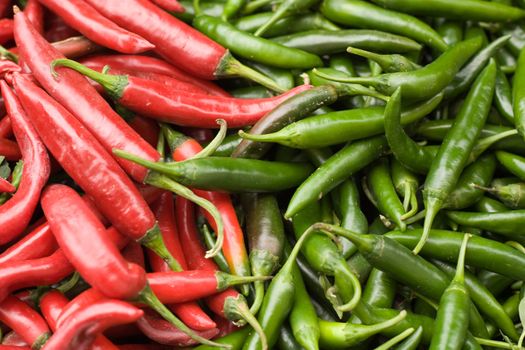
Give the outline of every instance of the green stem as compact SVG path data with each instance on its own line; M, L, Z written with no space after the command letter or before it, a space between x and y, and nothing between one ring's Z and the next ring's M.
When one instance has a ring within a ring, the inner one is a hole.
M422 236L413 250L414 255L420 254L419 253L425 244L428 238L434 220L441 206L439 200L431 196L427 201L425 206L426 211L424 223Z
M426 214L426 210L424 209L422 210L413 216L407 219L405 222L408 225L412 224L421 220L425 218Z
M513 129L500 133L481 139L476 143L469 156L468 163L475 161L483 152L487 150L490 146L499 141L510 136L515 135L518 133L516 129Z
M11 52L4 47L0 45L0 57L12 61L16 63L18 63L19 59L18 55L15 54Z
M250 308L250 312L255 315L257 314L262 304L264 297L265 293L264 284L263 282L257 282L254 284L255 288L255 297L253 302Z
M468 241L469 239L472 235L468 234L465 234L461 246L457 264L456 269L456 273L454 277L453 281L461 283L464 283L465 258Z
M292 1L288 0L289 1L284 1L273 14L271 18L270 18L260 27L257 30L254 34L256 36L260 36L263 34L276 22L286 13L293 3L293 0Z
M175 177L179 175L175 169L167 163L161 162L155 162L144 159L132 154L122 150L118 149L113 149L113 154L124 159L129 160L135 163L143 166L151 170L164 174Z
M226 135L227 131L227 122L223 119L217 119L216 121L220 126L219 131L212 141L203 149L198 153L190 158L193 159L200 158L204 158L212 155L222 143Z
M322 78L333 81L345 83L362 84L366 85L375 86L379 84L379 83L376 77L341 77L329 75L321 72L315 68L312 71L314 74Z
M509 242L505 242L505 244L510 246L525 254L525 247L521 244L517 242L513 241L507 241Z
M214 257L216 255L221 251L224 239L224 231L222 218L218 210L213 203L203 198L198 196L188 188L178 183L172 179L162 174L155 172L150 172L146 178L145 183L150 185L168 190L196 204L206 210L213 218L216 224L217 230L217 239L214 247L210 250L206 252L206 258Z
M46 332L37 337L37 338L30 348L33 350L39 350L43 348L51 336L51 334L50 332Z
M388 102L390 97L380 93L377 91L359 84L347 84L343 85L336 86L340 96L347 96L362 95L370 97L374 97L382 100Z
M414 328L408 328L396 336L392 338L386 342L375 348L375 350L387 350L391 348L395 345L399 343L412 334L415 330Z
M354 293L351 299L347 303L340 305L336 307L339 311L344 312L350 311L354 309L360 301L362 293L361 283L354 273L351 272L348 267L348 264L345 263L343 269L339 269L339 272L343 273L350 281L353 288Z
M230 76L235 75L254 81L273 91L281 93L285 92L277 83L268 77L247 66L244 65L228 53L224 60L223 58L224 63L223 67L218 70L223 73Z
M80 279L80 274L76 271L70 278L63 283L59 285L56 289L62 293L63 294L67 293L69 291L76 286Z
M230 297L226 299L225 304L225 313L229 320L235 319L242 320L249 324L255 331L259 336L261 340L261 344L263 349L267 349L268 347L267 339L263 329L255 317L251 312L243 296L239 294L237 298ZM239 325L239 323L233 322Z
M207 248L210 249L215 246L216 242L215 238L210 231L209 227L205 224L200 226L200 232L202 236L204 242ZM212 258L218 266L221 271L229 273L230 269L227 261L222 252L220 252Z
M154 227L147 232L146 235L139 240L139 244L143 245L154 252L160 257L167 263L171 270L176 271L181 271L183 270L181 266L177 260L173 257L166 247L159 227L157 222Z
M273 133L265 134L250 134L246 132L241 129L241 130L238 131L238 134L241 138L260 142L276 142L288 139L289 138L285 135L279 135L282 133L279 131Z
M407 184L409 183L404 183L403 205L404 210L407 211L408 211L411 199L412 192L411 187Z
M479 345L493 347L497 348L515 350L519 350L523 349L520 345L516 346L513 345L505 342L497 341L494 340L475 337L475 339Z
M418 211L418 207L417 194L413 191L410 189L408 197L405 197L404 200L403 206L405 206L405 202L408 202L407 199L408 198L410 204L410 211L408 211L403 215L402 215L400 219L404 221L405 220L414 216ZM406 186L409 188L411 187L410 186Z
M247 15L252 13L256 11L260 8L270 4L276 0L255 0L247 3L242 11L242 15Z
M217 271L216 274L219 289L223 290L229 287L237 285L249 283L266 281L272 278L272 276L244 276L232 275L221 271Z
M231 348L231 346L226 344L220 344L204 338L198 335L192 330L188 327L179 319L167 308L160 301L155 295L149 286L148 284L140 293L138 297L138 301L143 302L157 312L166 320L197 342L211 346L226 348Z
M166 159L165 148L165 138L164 134L161 129L158 136L158 140L156 148L157 151L160 155L160 159L162 160Z

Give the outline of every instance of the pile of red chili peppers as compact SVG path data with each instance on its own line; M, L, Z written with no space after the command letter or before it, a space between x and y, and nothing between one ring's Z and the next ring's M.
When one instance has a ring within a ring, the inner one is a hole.
M525 1L521 0L129 0L0 0L0 350L139 350L228 348L241 350L394 349L525 349Z

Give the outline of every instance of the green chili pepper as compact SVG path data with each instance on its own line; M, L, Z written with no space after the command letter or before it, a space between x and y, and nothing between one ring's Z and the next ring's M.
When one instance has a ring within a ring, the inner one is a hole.
M397 285L394 279L393 279L386 273L380 270L373 268L369 276L363 293L362 300L372 307L383 308L390 308L394 302L396 294L396 289Z
M232 25L217 18L205 15L199 15L193 19L193 26L204 34L225 47L229 49L238 56L257 62L280 68L310 68L318 66L322 66L322 61L318 56L298 49L290 48L285 46L253 35L239 30Z
M394 349L397 350L416 350L418 347L422 339L423 331L423 329L420 325L412 334L401 343L397 345Z
M501 201L508 207L512 209L525 209L525 183L520 182L518 183L513 183L506 185L500 185L494 182L493 182L491 187L484 187L477 185L473 185L477 188L481 189L490 193L497 197Z
M289 327L285 322L280 329L279 334L279 338L276 345L276 348L280 350L303 350L303 348L296 340L290 327Z
M216 240L214 236L210 231L210 230L206 224L202 224L204 225L200 225L200 232L202 236L203 240L205 244L208 249L212 249L216 244ZM214 261L222 272L230 273L230 269L227 261L222 252L220 252L213 257Z
M483 191L475 187L471 186L471 184L478 184L482 186L488 186L492 178L496 168L496 164L495 157L491 154L483 156L464 169L454 189L447 197L443 206L444 208L455 209L463 209L475 204L483 195Z
M296 186L311 173L312 168L306 164L275 162L250 159L211 157L194 159L178 162L158 163L145 160L120 150L113 150L117 156L130 160L151 169L170 176L182 184L192 187L211 190L220 190L234 192L273 192Z
M391 161L391 169L392 179L397 193L403 197L403 206L406 212L404 215L403 219L411 217L417 213L418 209L417 191L419 187L419 181L417 176L404 167L400 162L393 158Z
M273 26L276 22L282 18L288 13L296 13L305 10L316 4L319 0L283 0L277 9L267 21L261 26L257 30L254 35L256 36L260 36Z
M336 31L341 29L319 13L301 13L303 14L288 16L283 18L274 23L273 26L260 36L263 37L272 37L294 33L319 29ZM239 29L246 32L253 33L269 19L274 14L271 12L265 12L243 17L234 22L234 25Z
M408 59L404 56L397 54L379 54L372 52L363 50L358 48L348 47L346 52L366 58L375 62L380 66L382 70L388 73L395 72L406 72L416 70L422 67Z
M427 45L440 51L446 51L447 45L439 35L428 25L422 21L412 16L394 11L386 10L365 1L353 0L328 0L322 2L321 11L329 19L341 24L370 29L376 29L391 33L398 34L408 37Z
M232 134L227 136L226 136L221 144L220 144L212 155L212 156L219 157L230 157L233 151L242 140L237 134Z
M525 72L525 50L522 50L519 57L515 74L512 87L513 87L513 107L515 124L517 129L521 136L525 138L525 78L524 80Z
M247 99L250 98L265 98L272 97L273 95L270 90L262 86L250 86L246 87L241 87L229 90L228 92L234 97Z
M330 58L329 62L330 68L340 71L350 76L357 76L357 74L351 58L344 54L334 54L336 55L331 55Z
M285 91L292 89L295 85L294 77L292 73L288 70L277 68L272 67L261 63L250 61L244 62L246 65L263 74L271 79L280 87Z
M329 192L350 176L364 167L382 154L386 149L387 144L386 139L382 136L377 136L371 138L357 141L346 146L334 155L322 165L298 187L289 203L285 214L285 218L290 218L306 206Z
M342 256L337 246L331 239L320 233L317 233L310 236L306 241L302 249L303 254L311 266L318 272L335 277L335 281L337 292L346 304L342 305L335 305L336 311L348 311L355 307L361 296L361 286L359 281ZM296 238L300 238L308 227L313 223L321 220L321 210L319 202L316 201L306 207L293 216L293 227Z
M429 0L422 2L415 0L372 0L376 3L384 7L416 15L436 17L442 17L451 19L481 21L484 22L506 22L518 20L525 17L525 11L515 7L508 6L494 2L471 0L463 0L459 1L453 0Z
M509 209L502 203L494 199L484 196L483 196L475 205L474 207L476 211L481 212L489 212L508 211Z
M356 47L367 50L372 50L383 53L401 53L421 50L421 45L414 41L405 37L380 31L363 29L348 29L339 31L323 30L314 30L272 38L272 41L290 48L299 49L314 54L321 55L345 52L348 46Z
M446 212L447 217L459 224L478 228L503 235L515 240L525 240L525 236L521 234L523 226L525 222L525 210L511 210L506 212L484 213L472 212L450 211Z
M496 323L499 328L508 336L515 341L519 338L518 334L511 319L502 306L486 287L479 282L475 276L466 271L465 272L465 284L468 290L468 293L473 302L477 305L481 312L483 313ZM456 273L456 271L452 266L438 260L432 260L432 263L439 267L443 271L452 279Z
M481 237L474 236L470 239L466 259L467 265L499 273L503 275L517 280L521 280L525 279L525 256L511 247L499 242ZM424 256L450 262L457 262L457 255L461 244L462 234L454 231L436 230L431 230L427 243L420 252ZM421 235L422 229L414 229L403 232L399 231L392 231L385 236L395 240L407 248L412 249L417 244L419 236Z
M407 312L403 310L396 316L386 321L372 325L364 325L348 323L333 322L329 322L321 320L319 321L321 331L320 344L322 348L337 349L345 349L361 342L376 334L381 332L397 324L406 317Z
M390 173L388 161L383 157L372 166L367 175L367 187L370 193L373 202L380 212L391 220L403 231L406 229L406 225L403 221L403 217L406 213L402 203L397 195Z
M444 89L445 99L453 98L466 91L486 65L490 58L494 56L497 51L507 43L511 36L507 36L503 36L495 40L476 54L455 76L451 83Z
M420 241L413 250L416 255L425 244L435 216L439 211L456 184L485 122L492 103L496 71L496 64L492 59L489 64L480 74L474 83L453 125L446 135L437 155L433 160L424 185L423 195L426 212L424 224L424 230Z
M452 46L467 38L463 38L463 27L460 23L453 21L444 21L443 23L439 24L436 30L439 35L448 46Z
M255 195L247 196L246 200L250 201L249 205L244 206L248 208L247 217L247 223L246 227L248 238L250 264L253 276L270 276L277 268L283 255L284 243L285 238L283 225L280 212L277 201L272 195ZM264 281L255 282L255 299L249 311L255 315L258 311L262 303L264 295Z
M247 0L227 0L225 4L224 3L224 8L221 16L222 20L227 21L232 17L234 17L242 8L245 4Z
M501 165L510 172L514 175L521 179L525 181L525 158L508 152L502 151L497 151L495 153L498 160Z
M398 87L403 87L403 98L410 100L423 100L433 97L446 87L454 78L460 69L479 49L481 45L481 38L474 38L459 43L446 51L435 60L420 69L409 72L388 73L375 77L358 77L342 79L334 77L333 80L345 83L354 83L368 85L373 87L380 92L389 95L393 94ZM331 77L317 73L323 77L330 79ZM421 89L422 85L427 88Z
M200 9L204 14L216 17L220 17L223 11L224 7L224 2L219 0L215 1L209 0L200 1L199 5ZM193 0L179 0L180 4L184 7L185 11L181 13L176 13L175 16L185 22L190 23L192 22L195 16L195 10L193 4Z
M255 140L261 142L274 142L291 147L298 148L311 148L322 147L341 143L352 140L360 139L380 134L384 132L386 128L386 121L384 117L385 107L370 107L333 112L322 115L310 117L300 121L291 124L274 133L261 135L255 135L242 133L242 137ZM424 117L437 107L442 98L442 94L438 94L429 100L410 107L402 111L400 118L400 122L404 125L412 123Z
M429 350L445 349L450 350L460 350L464 344L469 322L469 294L465 286L464 277L465 256L469 235L466 233L461 246L456 271L452 281L446 289L441 297L439 306L436 317L434 334L431 340Z
M494 101L497 109L501 116L505 118L509 122L514 126L514 115L512 103L512 92L510 84L506 76L498 65L496 80Z
M226 344L231 346L230 350L240 350L244 342L250 331L250 327L245 327L241 329L220 338L214 339L215 342L222 344ZM212 350L217 348L213 347L207 345L201 345L193 349L195 350Z
M518 316L519 310L520 297L519 293L515 293L506 300L502 305L503 308L506 314L511 320L515 320ZM488 323L487 328L490 336L493 337L499 329L492 323Z

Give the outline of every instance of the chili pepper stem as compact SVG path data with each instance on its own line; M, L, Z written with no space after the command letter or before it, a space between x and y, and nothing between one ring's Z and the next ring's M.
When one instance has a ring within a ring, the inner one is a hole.
M492 145L497 142L501 140L510 136L518 134L518 131L515 129L513 129L500 133L481 139L476 143L469 156L468 163L475 161L480 155Z
M166 176L156 172L150 172L145 179L145 183L168 190L194 203L208 211L215 221L217 228L217 239L213 248L206 252L206 258L210 258L216 255L221 251L224 239L224 231L222 218L217 208L212 203L205 199L196 195L195 193L188 188L178 183Z
M144 246L153 251L167 263L170 268L174 271L181 271L182 269L181 265L178 262L170 253L167 249L164 243L160 229L157 222L154 227L147 232L146 235L139 240L139 243Z
M74 287L76 286L80 279L80 275L77 270L71 277L59 286L55 288L63 294L67 293L69 291Z
M414 216L418 211L418 204L417 197L416 193L411 190L409 185L408 187L407 185L408 191L408 196L405 192L406 197L405 195L403 206L407 209L408 209L408 202L410 205L410 211L408 211L403 215L399 218L403 221ZM405 202L407 203L406 208L405 206ZM406 188L405 191L406 193Z
M116 99L120 98L127 83L127 77L122 75L113 75L101 73L91 69L73 60L67 59L56 59L51 64L51 71L54 77L58 78L59 74L55 70L56 66L61 66L70 68L84 75L102 85L104 88L112 98Z
M158 139L156 147L156 149L160 156L159 160L164 160L166 159L165 150L166 142L164 134L161 129L161 131L158 134Z
M475 337L476 342L480 344L479 345L497 348L504 349L517 350L519 350L524 349L520 346L515 346L515 345L500 341L493 340L491 339L487 339Z
M471 236L473 235L469 234L465 234L461 246L459 255L456 269L456 273L454 277L453 282L459 283L463 284L464 282L465 258L468 241Z
M425 204L425 217L423 227L423 232L421 237L419 241L415 247L414 246L413 253L417 256L425 244L428 238L434 219L442 205L442 201L435 197L430 196L427 200Z
M264 289L264 283L262 282L256 282L254 283L255 291L255 295L254 300L251 306L250 307L250 312L255 315L257 314L262 304L264 298L264 294L265 290Z
M249 67L244 65L232 56L228 50L226 54L221 61L221 66L217 67L216 73L217 77L226 76L239 76L253 81L260 84L265 87L271 90L276 92L281 93L285 92L278 84L271 79Z
M260 36L265 33L270 26L271 26L283 16L293 3L292 1L284 1L277 9L273 14L271 18L270 18L260 27L257 30L254 34L256 36Z
M371 89L359 84L347 84L345 85L341 85L337 87L338 92L339 96L347 96L362 95L370 97L374 97L380 99L384 101L389 101L390 97L380 93L378 91Z
M221 271L216 271L216 278L218 282L217 288L220 290L223 290L231 286L236 285L249 283L256 282L260 282L271 279L273 276L240 276L228 274Z
M146 287L142 290L137 298L139 302L143 302L157 312L166 320L172 324L186 334L191 338L199 343L204 344L211 346L218 347L231 348L231 346L224 344L220 344L209 340L202 337L198 335L188 327L179 319L168 310L159 300L147 284Z
M261 339L261 344L263 349L268 349L268 345L266 336L261 326L255 317L251 312L246 302L245 298L241 295L235 298L231 297L227 298L225 302L225 313L228 319L234 320L232 319L242 320L249 324L255 331ZM233 321L237 325L241 325L245 322Z
M494 188L488 187L483 186L478 184L472 183L471 186L477 189L478 189L491 193L495 193L499 192Z
M15 62L13 63L18 63L19 57L18 59L18 55L15 54L6 49L5 47L0 45L0 57Z
M203 149L198 153L190 158L193 159L200 158L204 158L209 156L213 154L221 144L226 136L227 130L227 122L223 119L217 119L216 121L220 127L219 131L212 141ZM164 134L164 132L161 133Z
M354 309L360 301L362 293L361 283L354 273L351 272L347 264L345 263L343 268L338 269L335 274L341 273L351 282L353 289L354 293L351 299L347 303L340 305L336 306L336 310L343 312L350 311Z
M387 341L374 349L375 350L386 350L390 349L395 345L399 343L412 334L415 330L414 328L408 328L396 336Z
M409 208L412 192L410 187L409 185L405 183L404 187L403 202L403 208L404 208L406 212Z
M35 350L39 350L44 347L44 346L48 340L51 336L51 334L50 332L46 332L39 336L31 346L31 349Z
M241 138L260 142L273 142L284 141L289 139L290 138L285 135L280 135L279 131L273 133L265 134L250 134L246 132L241 129L241 130L238 131L238 134Z
M312 71L314 74L322 78L333 81L345 83L360 84L368 85L371 86L376 87L380 85L380 83L377 77L349 77L347 78L332 76L321 72L315 68Z

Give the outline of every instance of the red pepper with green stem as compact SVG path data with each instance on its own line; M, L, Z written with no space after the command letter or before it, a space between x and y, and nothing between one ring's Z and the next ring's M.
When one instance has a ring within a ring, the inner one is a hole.
M42 207L59 245L67 257L87 282L107 297L122 299L133 299L145 303L159 313L167 320L187 334L193 339L204 344L215 345L214 343L197 335L172 314L158 299L148 286L145 271L139 266L128 262L123 258L115 245L105 236L104 227L94 214L90 212L78 194L69 187L62 185L51 185L44 193L42 197ZM81 226L82 230L77 230Z
M95 42L103 46L119 52L132 54L147 51L155 48L155 46L137 34L127 31L99 13L98 11L87 3L81 0L72 0L67 2L63 2L54 0L37 0L59 16L70 26Z
M218 209L224 225L224 237L223 252L228 262L231 272L236 275L245 276L250 275L250 269L248 257L245 246L243 233L230 197L227 193L219 192L213 192L197 190L196 193L212 202ZM194 140L186 136L167 127L162 127L172 153L171 156L176 161L180 161L192 158L202 150L202 146ZM199 237L194 228L194 220L190 218L193 209L188 208L189 204L185 203L181 200L177 199L177 203L180 203L181 208L177 204L177 214L179 225L184 221L184 225L179 231L182 240L187 244L190 236L186 234L190 228L195 233L194 237ZM189 253L195 251L200 251L203 247L195 242L192 250L187 250ZM198 258L192 254L192 258L186 256L188 263L195 261L201 261L204 257ZM210 260L208 268L216 269L216 267ZM249 292L245 288L242 292ZM214 227L216 233L218 227ZM201 267L194 267L199 270ZM191 270L195 268L190 266ZM208 216L208 220L212 221Z
M9 296L0 303L0 321L18 334L29 344L30 344L32 349L38 350L43 346L50 336L50 331L46 322L39 314L27 304L13 296Z
M52 67L62 66L71 68L81 73L102 85L113 99L123 106L139 114L155 119L179 125L186 126L212 128L217 126L216 119L224 119L229 127L236 128L254 124L268 112L285 100L301 92L313 87L309 85L303 85L295 88L279 96L261 99L244 99L228 98L189 93L185 94L170 89L158 82L143 79L138 77L121 75L114 76L97 72L86 67L77 62L67 59L59 59L52 62Z
M85 58L79 62L91 68L93 66L109 66L113 69L120 69L138 72L153 73L169 76L178 80L190 83L207 91L210 95L230 97L230 94L211 82L194 77L163 60L154 57L137 55L98 55Z
M50 161L45 147L37 132L30 122L19 101L4 81L1 81L1 87L2 93L12 124L13 130L23 153L24 165L21 182L15 195L6 203L0 207L0 226L3 232L0 236L0 244L5 244L21 234L29 223L34 210L37 206L41 191L49 177L50 171Z
M82 124L41 89L21 76L14 76L14 82L19 98L24 101L24 107L32 119L33 124L44 140L46 146L65 170L85 192L95 200L99 209L120 232L158 251L167 261L171 261L171 255L165 249L155 217L132 182L118 165ZM95 173L90 174L92 168Z
M282 91L272 80L243 65L229 54L229 51L193 28L152 4L147 0L126 0L118 2L108 2L104 0L88 0L87 2L108 18L125 28L144 37L156 46L155 50L169 62L195 76L203 79L210 80L228 76L241 76L255 81L275 91ZM121 11L125 7L128 11Z
M184 256L183 249L179 243L176 222L174 217L173 194L170 192L164 192L156 203L154 204L153 209L159 224L166 247L178 264L176 271L187 270L187 266ZM200 307L196 302L192 302L192 299L187 302L162 302L168 304L178 304L168 306L186 325L195 330L202 331L212 329L217 326L211 319ZM149 263L153 271L161 273L173 270L159 256L148 250L148 257Z

